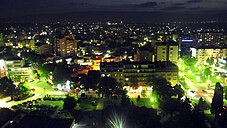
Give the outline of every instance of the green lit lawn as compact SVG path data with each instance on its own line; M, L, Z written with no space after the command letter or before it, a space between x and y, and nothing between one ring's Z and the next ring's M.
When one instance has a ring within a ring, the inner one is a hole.
M98 99L92 99L94 98L90 99L84 99L80 102L82 103L78 103L76 109L79 110L84 110L91 111L96 110L96 106L92 106L91 104L93 100L94 101L98 102Z
M158 103L154 101L152 102L150 98L139 98L141 99L135 98L130 98L131 104L133 101L133 104L139 107L146 106L144 107L151 108L158 109Z
M41 101L40 104L49 105L58 106L58 109L61 110L63 109L63 106L64 102L62 101Z

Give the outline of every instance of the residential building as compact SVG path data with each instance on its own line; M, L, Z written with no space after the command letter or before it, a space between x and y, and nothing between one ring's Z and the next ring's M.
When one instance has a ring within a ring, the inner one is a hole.
M220 46L224 45L225 37L223 32L219 31L203 30L201 30L197 32L196 35L196 36L198 43L199 46Z
M43 43L45 44L41 43L37 43L35 46L35 52L40 55L52 55L53 54L52 47L50 44Z
M7 76L8 76L15 82L22 82L26 81L33 78L30 77L32 77L31 72L31 68L30 66L26 66L25 63L26 62L22 59L16 58L11 58L13 59L5 60L6 68Z
M157 43L156 50L156 61L170 61L176 64L178 62L179 52L179 48L178 43L174 42L169 42L171 43Z
M154 56L152 52L148 50L139 48L135 51L134 56L134 61L142 61L142 62L146 61L150 61L154 62Z
M168 80L172 85L176 85L178 82L178 67L173 63L169 61L164 61L160 62L113 62L107 63L105 62L100 64L101 76L103 77L108 76L106 77L111 77L116 78L117 81L130 85L145 85L150 82L152 82L153 79L157 77L162 77Z
M35 49L35 43L34 39L26 39L21 41L15 42L6 42L5 45L8 46L15 48L27 48L33 50Z
M209 58L213 58L217 60L221 58L227 58L227 47L221 47L223 48L217 47L209 47L205 46L207 47L201 47L191 48L192 53L192 57L196 57L198 61L205 61Z
M59 43L59 46L58 51L62 57L75 56L76 56L77 52L77 46L78 40L75 40L74 36L72 35L68 35L70 36L65 36L64 38L60 39L58 43Z

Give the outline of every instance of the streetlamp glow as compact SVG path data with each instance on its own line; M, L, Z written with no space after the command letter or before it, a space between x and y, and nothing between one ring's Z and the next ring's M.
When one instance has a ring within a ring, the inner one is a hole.
M199 82L200 80L200 76L196 76L196 81Z
M126 124L126 117L123 115L119 114L115 112L113 112L112 116L109 118L107 123L110 128L125 128Z
M208 79L206 82L210 84L211 82L212 81Z
M188 74L192 74L192 71L190 70L188 70Z
M217 79L220 79L220 76L216 76Z

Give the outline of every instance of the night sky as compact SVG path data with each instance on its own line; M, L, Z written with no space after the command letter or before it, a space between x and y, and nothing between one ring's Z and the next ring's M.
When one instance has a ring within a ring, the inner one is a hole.
M227 0L155 0L151 1L147 0L1 0L0 9L0 18L29 15L32 14L41 14L58 13L71 12L76 11L74 12L93 11L127 11L131 12L135 11L142 12L144 11L149 12L171 12L173 13L178 12L185 13L183 12L195 13L199 13L204 12L208 13L213 12L227 12Z

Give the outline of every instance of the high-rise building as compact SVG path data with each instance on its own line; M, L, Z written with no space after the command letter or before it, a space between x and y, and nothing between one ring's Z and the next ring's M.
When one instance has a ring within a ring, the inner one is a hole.
M77 46L78 40L75 40L74 35L71 35L67 36L63 37L65 38L60 39L58 43L59 43L59 47L58 51L62 57L72 56L76 56L77 52Z
M179 51L179 47L177 43L176 42L173 42L169 43L158 43L156 47L156 60L159 61L170 61L174 63L177 63L178 61L179 54L178 56Z
M150 82L156 77L160 77L164 78L168 81L173 85L176 85L178 82L178 67L174 64L168 61L165 61L161 62L118 62L102 63L100 64L100 68L102 77L106 77L104 76L116 78L117 81L131 85L145 85Z

